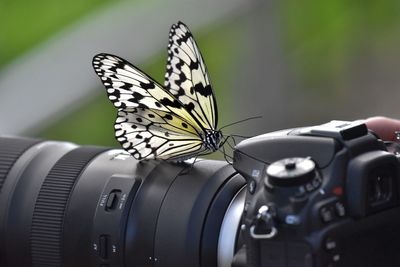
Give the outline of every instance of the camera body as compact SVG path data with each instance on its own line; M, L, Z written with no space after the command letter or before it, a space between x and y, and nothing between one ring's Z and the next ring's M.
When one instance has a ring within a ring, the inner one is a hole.
M292 267L331 266L400 266L400 256L398 252L400 248L399 159L395 153L389 152L385 143L367 129L366 125L359 121L352 122L332 121L329 123L312 127L292 129L270 133L245 140L239 144L234 152L234 168L247 180L247 190L240 232L243 245L236 253L233 266L288 266Z

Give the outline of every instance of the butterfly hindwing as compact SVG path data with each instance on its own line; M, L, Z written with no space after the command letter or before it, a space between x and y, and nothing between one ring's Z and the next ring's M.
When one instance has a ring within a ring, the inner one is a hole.
M152 110L141 108L134 108L126 110L120 110L114 126L116 137L124 149L130 153L139 160L143 159L158 158L163 159L186 158L201 153L204 149L202 142L199 138L197 133L193 127L187 124L178 117L173 114L157 110Z
M204 61L193 37L187 26L181 22L172 25L169 36L168 55L167 69L165 79L165 87L181 102L189 109L192 115L199 121L203 128L216 129L217 125L217 107L215 98Z

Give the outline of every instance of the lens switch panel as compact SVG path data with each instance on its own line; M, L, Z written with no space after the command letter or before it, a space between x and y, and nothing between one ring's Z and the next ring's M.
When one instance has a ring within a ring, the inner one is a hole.
M126 218L131 204L141 183L141 179L128 176L112 176L104 188L99 198L94 218L92 238L92 242L94 266L101 266L105 264L112 266L123 266L122 259L123 246L124 240L123 240Z

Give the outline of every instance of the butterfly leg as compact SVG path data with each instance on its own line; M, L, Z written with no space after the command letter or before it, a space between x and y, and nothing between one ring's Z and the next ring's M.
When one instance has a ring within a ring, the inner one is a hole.
M195 164L198 157L199 156L195 156L193 160L189 165L182 169L182 171L178 174L181 175L185 175L189 174L192 169L193 169L194 165Z
M227 142L228 144L231 149L233 150L236 148L233 148L237 145L236 140L233 135L231 135L227 137L231 137L229 138L232 139L233 143L233 147L229 142L228 140Z
M225 150L225 147L222 145L221 147L222 151L219 149L218 151L222 153L226 162L231 165L232 165L233 157L228 155Z
M189 173L190 173L190 172L193 168L195 163L203 160L198 158L202 156L210 153L202 153L204 154L199 154L194 157L192 162L187 166L183 169L182 170L179 175L185 175Z

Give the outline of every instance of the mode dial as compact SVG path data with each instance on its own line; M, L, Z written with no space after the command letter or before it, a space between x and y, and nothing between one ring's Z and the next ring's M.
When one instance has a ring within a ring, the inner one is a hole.
M275 162L270 165L267 169L267 173L266 182L272 185L286 187L302 185L307 183L311 181L315 176L315 163L310 158L294 157L292 158L286 158Z

